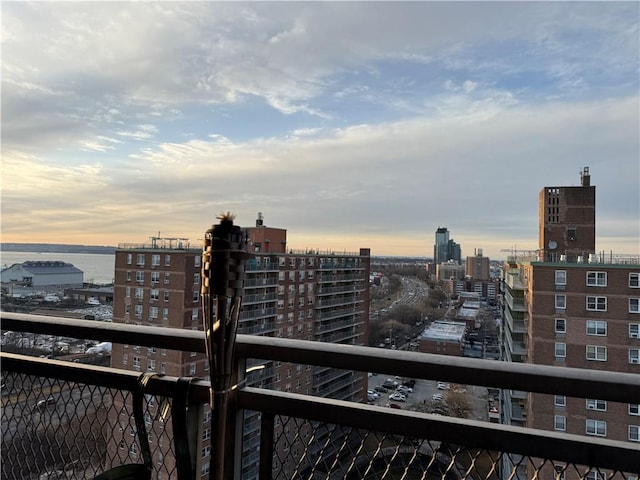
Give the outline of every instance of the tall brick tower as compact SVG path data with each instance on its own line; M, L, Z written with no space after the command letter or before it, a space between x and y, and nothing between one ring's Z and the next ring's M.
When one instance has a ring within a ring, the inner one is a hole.
M547 261L563 261L575 262L582 258L585 262L589 254L595 253L595 186L590 185L589 167L585 167L581 172L581 186L545 187L539 193L539 247L541 254L541 259Z

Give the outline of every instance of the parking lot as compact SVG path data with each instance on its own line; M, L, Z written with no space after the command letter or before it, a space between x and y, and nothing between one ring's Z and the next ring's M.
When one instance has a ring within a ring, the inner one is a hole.
M442 401L446 400L446 389L451 387L448 383L435 380L416 379L412 392L407 394L404 402L389 399L389 396L397 390L388 390L388 392L379 392L379 397L368 404L388 407L393 404L403 409L412 409L412 405L426 405L433 401L435 395L442 395ZM467 418L488 421L487 406L487 388L478 386L462 386L466 391L468 400L471 407L471 411ZM368 378L368 389L372 390L383 385L386 381L390 380L396 382L400 385L410 379L398 376L394 377L383 374L371 374ZM438 388L439 383L444 384L442 385Z

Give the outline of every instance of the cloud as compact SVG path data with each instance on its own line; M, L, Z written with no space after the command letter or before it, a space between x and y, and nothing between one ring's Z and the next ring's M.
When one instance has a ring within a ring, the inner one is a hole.
M119 241L130 234L168 229L198 236L204 219L230 208L248 225L260 209L271 225L287 227L302 239L325 235L331 242L383 248L431 248L433 229L446 222L458 241L506 243L537 236L537 192L546 184L573 184L579 169L589 164L598 188L598 214L608 219L599 231L607 239L614 224L623 238L633 238L638 224L638 5L633 3L379 2L374 7L349 2L39 3L10 2L2 6L3 232L24 234L50 215L55 227L74 235L94 231Z

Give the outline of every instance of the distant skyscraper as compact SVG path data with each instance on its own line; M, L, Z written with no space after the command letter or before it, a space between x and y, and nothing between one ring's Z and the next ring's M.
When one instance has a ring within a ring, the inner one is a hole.
M474 256L470 256L466 257L466 275L477 280L488 280L490 272L489 263L489 258L484 256L481 248L474 250Z
M460 245L456 243L451 239L449 237L449 230L445 227L438 227L435 234L434 255L434 264L437 265L452 260L459 264L461 263L461 252Z

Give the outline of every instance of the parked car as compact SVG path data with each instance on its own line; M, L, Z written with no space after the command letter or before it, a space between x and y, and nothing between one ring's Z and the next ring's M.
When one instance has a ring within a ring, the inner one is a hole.
M377 398L379 397L379 393L374 390L368 390L367 393L375 398Z
M394 401L405 402L406 400L406 396L400 393L394 393L389 396L389 399Z
M36 405L34 406L34 410L36 409L41 410L45 410L49 405L53 405L57 402L56 401L54 397L50 396L45 401L45 399L38 401Z
M381 386L376 386L375 388L374 386L374 391L381 393L387 393L388 391L385 387Z
M416 387L415 386L416 381L413 379L411 379L404 382L403 381L403 385L412 388Z
M410 393L414 392L413 391L413 389L409 387L403 386L399 386L396 391L406 396Z
M434 393L432 397L433 401L443 401L444 398L442 394L436 393L435 395Z
M438 382L437 387L440 390L444 390L448 389L449 385L446 383L442 382Z

